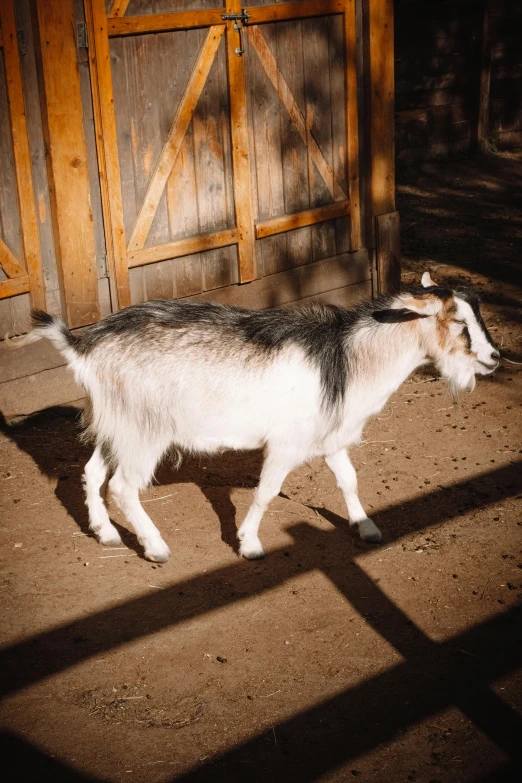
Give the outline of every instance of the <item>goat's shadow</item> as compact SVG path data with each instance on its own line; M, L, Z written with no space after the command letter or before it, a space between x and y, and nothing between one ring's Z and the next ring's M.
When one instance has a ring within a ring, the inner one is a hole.
M88 517L82 484L82 477L85 465L92 453L92 447L80 441L81 427L81 410L72 406L55 406L10 424L0 413L0 430L18 445L20 449L30 455L44 475L56 480L55 495L83 533L89 534ZM176 469L166 458L159 466L155 475L154 485L169 485L185 483L196 483L210 503L220 523L221 540L237 552L236 509L231 499L231 490L236 487L254 488L258 483L263 457L262 450L248 452L228 452L219 455L192 457L184 456L180 466ZM133 532L112 519L125 545L141 554L141 549Z
M93 449L80 441L80 411L77 407L58 406L27 417L18 423L8 424L0 413L0 430L18 445L20 449L29 454L44 475L56 479L55 495L83 533L89 534L87 513L82 485L84 467ZM461 513L499 501L522 490L519 462L449 487L441 487L421 497L410 499L371 515L383 533L385 542L415 531L425 530ZM158 485L196 484L210 503L219 521L222 541L237 553L237 530L236 509L231 498L231 490L238 487L254 488L258 483L263 457L262 451L226 452L219 455L184 458L179 468L174 468L166 461L157 469L156 480ZM327 508L310 505L310 509L316 512L338 529L346 531L346 542L352 551L371 548L375 545L362 543L357 535L348 532L347 520ZM141 555L142 551L133 532L114 521L125 545Z

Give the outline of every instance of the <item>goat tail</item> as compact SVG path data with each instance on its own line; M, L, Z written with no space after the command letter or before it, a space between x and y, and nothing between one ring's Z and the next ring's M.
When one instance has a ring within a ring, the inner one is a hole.
M32 331L25 335L14 338L10 338L6 335L5 341L7 347L15 349L19 348L44 338L49 339L54 346L62 353L69 362L78 355L78 348L81 340L73 334L62 320L57 316L53 316L41 310L34 309L31 311Z

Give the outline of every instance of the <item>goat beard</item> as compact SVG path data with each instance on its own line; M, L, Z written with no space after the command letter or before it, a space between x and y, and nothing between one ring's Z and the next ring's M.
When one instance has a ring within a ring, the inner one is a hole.
M458 402L459 393L464 392L471 392L474 390L476 382L475 375L471 373L458 372L447 378L448 385L453 398L454 403Z

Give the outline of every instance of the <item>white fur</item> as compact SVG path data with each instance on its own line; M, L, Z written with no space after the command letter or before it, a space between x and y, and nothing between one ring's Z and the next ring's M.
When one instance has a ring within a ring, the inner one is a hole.
M191 453L213 453L226 449L236 450L265 448L266 458L252 504L238 532L241 555L249 559L263 556L263 548L258 536L260 522L270 501L277 495L288 472L312 458L323 455L345 497L349 520L364 541L379 542L382 534L366 514L357 495L357 479L346 449L360 440L367 419L381 411L389 397L416 368L432 360L455 390L471 387L475 372L490 372L481 362L491 365L492 350L466 301L458 300L458 316L468 324L475 358L452 352L438 346L435 324L436 312L398 331L398 325L369 323L356 331L350 338L350 371L343 403L337 410L324 409L319 371L310 363L302 349L292 343L259 361L243 362L234 353L210 364L204 341L195 350L190 329L180 334L174 355L149 350L130 356L119 350L117 341L82 355L71 348L55 326L37 330L36 336L49 336L69 361L77 382L88 391L93 415L89 427L98 444L85 470L85 489L91 529L102 544L120 544L120 536L110 521L104 501L104 489L111 465L115 472L108 484L109 491L135 529L147 559L164 563L171 552L140 503L138 492L149 484L157 464L171 447ZM103 450L103 444L110 444L111 464ZM408 298L397 299L397 307L408 306Z

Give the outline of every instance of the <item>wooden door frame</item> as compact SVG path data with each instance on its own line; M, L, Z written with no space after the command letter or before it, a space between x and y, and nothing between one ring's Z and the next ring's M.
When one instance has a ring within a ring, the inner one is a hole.
M128 17L124 16L129 0L114 0L107 15L104 0L84 0L90 42L90 64L103 210L106 229L108 264L115 309L128 306L130 302L129 268L215 248L238 245L239 283L251 282L255 277L254 256L255 239L344 216L351 216L351 250L361 249L361 226L360 213L355 0L308 0L271 6L249 7L248 38L258 53L263 45L256 26L265 23L340 14L344 21L346 101L346 134L348 193L330 205L254 224L249 156L244 59L233 54L238 41L232 23L222 20L222 13L240 13L241 0L227 0L224 8L176 12ZM202 27L209 28L206 41L199 54L156 167L128 244L125 235L109 45L110 37ZM143 247L161 192L190 120L220 40L226 29L231 125L232 157L236 227L174 241L151 248ZM287 90L285 104L304 142L313 142ZM274 68L265 55L265 68Z
M36 308L45 309L46 305L44 281L36 210L32 176L31 158L27 130L22 80L14 8L14 0L1 0L0 5L0 46L3 50L5 66L14 162L17 185L17 194L19 209L24 260L18 259L0 237L0 264L8 279L0 283L0 299L26 293L30 293L31 305Z

